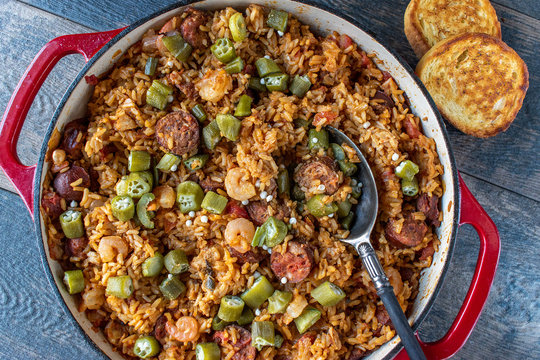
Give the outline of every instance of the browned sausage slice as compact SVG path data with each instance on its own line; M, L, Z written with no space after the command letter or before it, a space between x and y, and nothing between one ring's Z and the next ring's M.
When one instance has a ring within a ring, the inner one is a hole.
M196 48L200 48L204 45L204 41L207 37L206 32L200 31L199 27L207 22L206 16L204 12L193 8L190 8L186 10L189 14L181 24L180 29L182 36L189 44Z
M339 186L340 180L334 160L327 156L323 156L308 160L308 161L298 166L295 172L294 179L299 185L308 189L313 188L315 180L319 180L321 184L325 185L325 193L330 195L336 192Z
M214 191L214 192L218 189L222 189L224 188L224 184L213 180L209 177L206 177L206 178L200 181L199 183L202 188L206 191Z
M62 214L63 210L61 204L62 199L57 193L53 192L44 192L42 199L41 204L43 208L51 220L55 220Z
M408 117L404 120L403 124L405 131L409 136L411 138L418 138L421 134L421 133L413 119L409 117Z
M308 245L294 241L288 241L287 250L283 255L277 251L271 253L271 268L275 275L280 279L284 277L291 283L297 283L305 279L310 273L312 269L314 260L313 257L313 251Z
M410 214L406 216L399 234L397 231L398 224L396 219L390 219L387 224L385 230L387 240L393 245L398 248L409 247L413 247L419 245L422 241L427 231L427 226L424 221L416 220Z
M236 360L254 360L256 357L256 350L251 344L251 333L247 330L237 325L229 325L225 330L221 331L216 331L213 336L214 340L218 342L221 346L231 342L232 347L235 352L231 359ZM237 332L236 342L232 343L232 338L227 332L234 328Z
M393 100L387 95L382 91L379 90L378 89L372 99L380 100L384 100L383 101L382 103L378 103L372 107L377 114L383 113L385 109L389 109L393 108L395 104Z
M167 77L170 83L174 84L188 99L192 100L196 100L199 96L197 91L193 83L184 79L178 71L172 71Z
M270 217L270 213L268 207L271 205L265 201L253 201L249 203L246 207L248 213L250 217L256 225L260 226ZM286 217L290 216L290 210L284 203L278 202L273 210L273 215L276 219L282 220Z
M155 136L158 143L169 151L177 155L181 156L195 150L199 144L199 125L196 119L189 113L183 110L180 110L175 112L170 113L159 120L156 125Z
M435 226L437 227L440 225L438 204L439 200L438 196L435 195L431 196L425 193L418 197L416 205L417 209L425 214L426 218Z
M167 337L166 325L168 320L164 313L157 320L154 327L154 336L160 343L164 344L166 342L165 339L166 335Z
M360 360L364 358L366 354L367 353L363 350L359 348L354 348L350 355L349 354L348 360Z
M72 183L79 179L83 179L81 183L78 187L84 187L88 188L90 185L90 178L88 174L84 168L74 165L70 169L64 173L60 173L55 177L53 185L56 191L60 196L69 201L80 201L83 196L83 191L75 191L71 186Z
M246 263L255 263L260 262L263 258L264 260L264 254L256 250L257 249L250 250L244 253L241 253L233 248L229 246L227 247L231 256L237 259L237 263L241 265L245 264Z
M86 136L87 127L87 123L86 119L78 119L70 122L65 125L63 136L63 139L61 147L70 157L74 159L78 159L82 158L82 153Z
M80 257L83 253L88 243L88 240L86 237L84 237L80 238L66 239L66 251L69 256L71 256Z

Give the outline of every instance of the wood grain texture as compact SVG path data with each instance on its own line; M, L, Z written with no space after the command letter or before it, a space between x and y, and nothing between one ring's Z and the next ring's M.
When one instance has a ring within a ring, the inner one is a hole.
M0 78L0 108L3 113L11 96L27 67L38 52L47 42L58 36L73 33L89 32L91 30L78 24L18 2L9 0L4 2L0 1L0 37L4 40L0 41L0 62L5 70ZM24 164L32 164L36 163L46 129L57 105L63 94L84 64L84 61L80 55L74 55L63 58L53 70L38 93L30 110L18 144L18 154ZM0 170L0 187L14 192L13 186Z
M540 136L540 125L538 121L540 63L537 57L540 29L536 1L497 0L495 7L503 22L503 39L527 61L531 75L531 86L523 108L515 122L506 133L484 140L469 137L448 126L459 168L473 176L463 176L473 193L498 225L503 245L498 273L486 307L471 337L455 358L460 359L540 359L540 287L538 282L540 250L537 244L540 233L540 168L537 162ZM31 221L21 200L14 194L0 189L0 251L5 259L0 264L0 274L11 274L0 278L0 359L103 359L101 353L92 348L78 332L60 305L44 274ZM12 0L0 2L0 58L4 70L0 82L0 109L4 109L21 75L34 56L47 41L59 35L97 30L106 30L126 25L175 1L169 0L140 0L136 2L99 0L25 0L31 6ZM464 297L475 266L478 243L477 236L470 226L460 230L452 263L441 292L421 329L422 338L433 341L442 336L454 318ZM28 117L19 146L19 154L25 163L35 163L48 122L62 94L84 63L78 55L64 59L53 71L39 93ZM416 59L402 32L402 15L408 0L380 0L375 7L372 1L330 0L324 4L348 14L393 48L414 67ZM0 176L0 188L12 189L2 172Z
M540 59L537 55L537 48L540 41L540 21L506 6L493 3L502 22L503 39L521 55L528 65L530 74L530 87L522 109L513 124L506 132L489 139L478 139L461 133L448 124L448 128L459 169L464 172L536 200L540 200L540 168L537 164L537 155L535 149L540 148L540 122L536 121L536 115L540 106ZM113 2L105 0L86 1L82 0L65 1L49 0L23 0L27 3L96 30L106 30L127 25L134 21L176 1L170 0L141 0L129 4L130 11L126 11L126 2ZM387 44L400 55L414 68L417 60L404 35L402 17L408 0L382 0L377 2L377 6L372 6L369 0L354 1L330 0L322 3L354 18L366 29L374 33L376 38ZM88 30L70 22L68 27L59 27L59 23L53 22L40 33L39 40L33 39L28 56L22 58L17 57L14 74L20 74L37 48L45 42L58 34L58 28L67 33ZM48 88L42 89L40 97L45 114L51 114L58 101L59 88L63 90L76 73L77 65L70 59L66 61L71 68L66 72L62 71L64 77L49 79L49 83L62 86L52 86L55 93L48 93ZM50 118L42 115L38 118L29 115L28 121L31 131L28 139L24 139L21 146L24 160L27 149L38 149L46 123L41 120ZM16 83L19 75L12 75L6 82L6 92L2 92L1 103ZM9 25L14 25L16 30L30 25L17 21L15 17ZM16 31L6 30L16 37L13 42L17 43L25 36ZM11 189L11 184L7 183L5 178L0 177L0 187ZM0 50L7 48L7 56L13 58L12 48L0 44Z

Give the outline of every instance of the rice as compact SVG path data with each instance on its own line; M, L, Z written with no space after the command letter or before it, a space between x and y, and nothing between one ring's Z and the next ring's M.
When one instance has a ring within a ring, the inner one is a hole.
M81 256L70 256L64 251L65 241L60 226L43 212L47 224L50 255L68 269L83 269L86 285L78 305L122 355L133 356L133 344L140 335L151 334L161 315L173 322L181 316L194 316L198 323L200 335L197 341L181 342L170 339L163 346L159 359L193 359L196 342L213 341L211 324L223 296L240 294L254 282L256 274L267 276L276 289L292 291L322 312L322 319L304 336L299 335L291 319L282 314L269 315L264 307L255 320L271 320L285 340L282 348L264 347L257 358L269 359L280 355L297 359L341 359L376 349L396 335L391 325L379 323L382 305L354 249L338 241L348 235L336 217L322 217L316 223L287 198L285 202L292 212L285 220L294 230L294 237L307 241L314 250L314 267L308 278L298 284L284 283L272 273L267 261L240 265L228 250L222 233L234 214L212 214L203 209L194 214L183 214L177 208L157 210L154 229L146 229L132 221L122 222L113 217L110 201L116 194L115 185L127 172L129 150L145 150L158 160L164 153L154 138L156 122L170 111L189 110L199 102L177 93L164 112L146 104L145 95L154 78L163 79L173 71L178 71L183 82L195 84L208 72L223 67L208 49L194 51L187 64L166 56L159 56L156 74L153 78L143 73L149 54L142 51L140 41L127 50L110 72L101 78L88 105L89 124L84 145L83 157L74 162L95 174L99 187L90 189L82 186L81 178L70 185L84 193L80 202L88 244ZM259 191L274 205L268 186L289 159L309 159L310 153L306 146L307 130L294 124L295 119L310 119L321 111L338 114L332 124L344 131L358 144L371 165L379 189L379 215L371 238L382 265L396 275L391 280L403 288L397 295L400 304L409 311L418 293L420 271L431 265L431 256L419 262L417 254L430 245L437 249L439 242L433 228L429 228L421 244L416 247L399 249L391 245L385 237L384 224L394 217L402 227L404 212L412 212L414 220L425 221L425 214L416 210L410 201L404 201L399 179L392 174L398 160L411 159L421 167L418 177L420 192L441 197L443 193L441 178L443 170L438 158L434 141L422 135L412 139L404 129L406 120L419 127L420 120L410 112L405 95L391 78L376 67L365 52L355 44L342 49L338 45L340 36L336 33L324 38L313 35L308 27L289 16L289 29L282 37L265 24L266 9L252 4L244 11L249 37L236 45L236 51L246 64L253 64L260 56L271 56L290 76L307 74L313 85L302 99L280 92L267 92L253 108L252 115L243 119L239 141L220 141L204 168L191 173L182 165L171 173L159 173L159 184L172 187L193 177L223 183L228 170L237 166L248 170ZM188 290L174 301L165 299L158 288L162 277L142 277L141 265L147 258L176 248L184 249L190 260L190 270L181 277ZM248 73L231 74L233 86L218 102L202 102L210 120L218 114L232 113L250 78ZM347 292L347 299L332 307L321 307L308 293L324 281L331 281ZM231 36L227 20L237 11L227 8L210 14L208 23L200 27L212 43L218 38ZM133 279L134 293L127 300L104 293L108 278L127 274ZM129 248L128 254L117 253L112 261L102 262L99 245L102 239L110 235L120 236ZM370 100L378 90L384 90L396 105L391 110L376 112L377 101ZM221 345L222 358L229 359L235 355L236 332L230 328L232 340ZM336 202L348 199L353 187L346 181L332 197ZM215 287L212 291L204 286L207 263L211 263ZM53 191L53 172L48 171L43 191ZM293 238L291 234L273 252L282 251ZM354 151L345 146L346 153L354 157ZM270 215L276 214L276 208L269 207ZM220 189L219 193L227 197L227 192ZM114 143L114 151L106 150ZM50 152L59 144L57 139Z

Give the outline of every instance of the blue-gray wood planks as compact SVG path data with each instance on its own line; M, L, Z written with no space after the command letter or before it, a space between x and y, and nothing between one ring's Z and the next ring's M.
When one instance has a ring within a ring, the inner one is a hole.
M536 52L540 43L540 19L537 0L522 1L496 0L494 5L502 22L503 39L523 57L529 66L531 85L522 110L508 131L490 139L476 139L463 134L447 125L458 164L470 189L498 225L503 245L499 269L486 307L470 339L458 354L457 359L513 359L540 358L540 287L538 276L540 272L538 239L540 235L540 169L537 152L540 147L540 126L538 120L540 63ZM0 359L104 359L79 333L59 304L44 274L32 223L21 200L15 194L0 189L0 251L5 259L0 264L0 348ZM110 1L54 0L4 0L0 5L0 61L3 65L3 75L0 79L0 110L4 109L20 77L33 57L48 40L63 34L111 29L124 26L163 7L176 2L169 0ZM456 251L442 290L420 331L425 340L434 340L442 336L453 320L465 295L475 266L479 239L471 227L460 228ZM408 0L357 1L351 0L330 0L323 3L352 17L399 53L413 68L417 61L403 34L402 16ZM39 93L26 122L19 148L20 157L27 163L35 162L46 127L60 97L83 64L81 56L70 56L59 63ZM0 173L0 188L13 190L4 175Z

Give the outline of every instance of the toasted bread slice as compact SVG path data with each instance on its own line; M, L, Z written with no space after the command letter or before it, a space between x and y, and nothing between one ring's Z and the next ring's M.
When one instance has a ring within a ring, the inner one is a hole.
M427 52L417 65L416 72L430 93L443 116L462 132L479 137L489 137L507 129L521 108L529 83L527 66L517 53L498 38L479 33L468 33L454 36L438 43Z
M489 0L411 0L405 12L404 19L404 30L407 38L416 55L420 58L433 46L440 41L458 34L473 32L485 33L501 39L501 27L497 17L496 13Z

